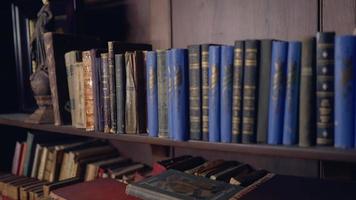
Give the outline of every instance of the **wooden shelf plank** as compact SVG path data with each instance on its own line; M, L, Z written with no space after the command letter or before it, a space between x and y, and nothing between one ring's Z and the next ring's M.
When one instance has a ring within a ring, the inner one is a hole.
M4 114L0 115L0 125L4 125L24 128L28 129L44 131L52 133L57 133L81 136L107 139L137 143L141 143L166 146L170 146L184 148L197 149L214 151L233 152L241 154L258 155L262 156L281 157L294 158L301 159L322 160L352 162L356 162L356 150L351 150L339 149L331 147L311 147L305 148L294 146L271 145L255 144L243 144L221 143L213 143L201 141L191 141L183 142L160 138L155 138L142 134L143 135L110 134L99 132L88 132L82 129L78 129L71 126L65 126L43 125L25 123L24 121L28 115L26 114L18 114Z

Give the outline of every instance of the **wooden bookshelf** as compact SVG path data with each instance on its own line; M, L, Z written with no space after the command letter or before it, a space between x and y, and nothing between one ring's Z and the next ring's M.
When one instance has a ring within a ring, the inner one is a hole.
M109 134L101 132L88 132L82 129L74 128L70 126L41 125L25 123L24 120L29 115L17 113L15 114L4 114L0 115L0 124L2 125L11 126L34 130L44 131L50 133L64 134L88 137L99 138L127 142L176 147L181 147L191 149L196 149L212 151L233 152L240 154L244 154L264 156L293 158L310 160L333 161L356 162L356 150L350 150L338 149L331 147L311 147L305 148L293 146L279 146L273 145L251 144L214 143L199 141L189 141L183 142L160 138L156 138L150 137L144 134L140 135L113 134Z

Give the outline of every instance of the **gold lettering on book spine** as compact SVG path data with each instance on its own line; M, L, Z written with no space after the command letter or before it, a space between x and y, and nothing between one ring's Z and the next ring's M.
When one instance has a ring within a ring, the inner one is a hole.
M274 66L275 72L273 76L272 89L273 89L272 96L272 100L276 102L281 92L283 79L282 68L282 64L280 60L277 60L277 62L275 62L273 68Z
M218 69L216 65L212 65L211 72L211 89L215 89L217 87L218 81L218 75L219 77Z

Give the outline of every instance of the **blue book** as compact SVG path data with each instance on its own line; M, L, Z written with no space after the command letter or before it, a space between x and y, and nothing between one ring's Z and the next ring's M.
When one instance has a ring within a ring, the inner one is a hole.
M356 60L356 36L336 36L335 39L335 139L335 147L342 148L351 148L354 146L355 116L355 84Z
M166 57L167 75L168 84L167 91L167 101L168 123L168 137L172 139L173 139L173 128L174 122L173 124L172 101L172 77L172 54L171 50L167 50L166 53Z
M301 61L301 42L289 42L288 47L287 70L286 90L285 103L284 117L283 140L283 145L293 145L297 143L298 135L298 122L299 86L300 75Z
M220 107L220 126L221 142L231 143L232 139L232 96L233 74L233 64L234 46L221 46L221 55L220 57L221 61L220 86L221 84Z
M286 86L285 84L285 80L287 68L287 63L288 43L281 41L273 41L272 48L271 74L271 81L269 102L268 131L268 136L267 140L268 144L282 144L283 128L284 119L283 116L284 115L285 95L286 91L285 90Z
M188 139L189 131L189 108L188 99L189 95L188 90L189 85L188 70L189 70L188 65L188 51L185 49L171 49L172 56L171 74L172 86L172 105L173 125L173 139L179 141L184 141Z
M147 89L147 104L148 128L148 132L149 136L156 137L158 136L158 106L157 85L157 55L155 51L149 51L147 52L146 63L146 77L147 85L146 83Z
M219 46L210 46L209 49L209 104L209 141L212 142L219 142L220 140L220 55L221 47Z

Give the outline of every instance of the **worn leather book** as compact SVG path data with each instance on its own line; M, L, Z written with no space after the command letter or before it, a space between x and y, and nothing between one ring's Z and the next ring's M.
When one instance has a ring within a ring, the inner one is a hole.
M25 178L27 179L22 179L21 181L10 183L12 184L5 184L3 193L2 194L2 195L14 200L20 199L20 187L24 187L32 184L35 183L39 182L38 180L29 178Z
M270 75L271 71L272 45L273 40L269 39L265 39L260 41L260 63L258 83L258 105L257 128L257 143L263 143L263 144L267 143L267 137L268 117L268 113L269 95L271 80Z
M11 174L10 176L6 176L1 178L0 181L0 192L2 193L4 189L5 184L10 183L16 181L21 178L22 177L20 177L16 175Z
M202 96L202 103L201 101L202 107L202 140L207 141L209 140L209 99L208 101L209 95L209 64L208 66L209 58L209 44L202 44L201 47L201 84L202 90L201 88Z
M173 169L181 171L185 171L196 167L201 165L206 162L204 158L200 157L191 157L193 158L189 158L180 162L178 162L174 165L173 165L166 169Z
M215 166L216 167L211 167L211 168L206 170L202 173L199 175L209 178L213 175L222 171L226 170L226 169L231 167L234 166L238 165L239 163L235 161L224 161L224 162L220 164Z
M104 52L106 50L96 49L91 49L90 52L92 72L92 76L93 86L92 85L93 93L93 100L94 108L93 106L94 122L94 130L98 132L103 132L104 130L104 124L103 97L103 93L102 88L103 90L102 81L102 73L101 58L100 54Z
M317 54L316 52L317 59L317 80L316 84L317 104L317 145L329 145L329 146L334 144L334 79L334 56L335 32L317 32Z
M50 196L50 192L57 189L69 186L75 184L83 182L83 179L79 177L73 177L75 178L70 178L65 180L59 181L58 181L44 185L43 188L43 193L45 198L49 197Z
M201 168L196 171L194 175L200 176L204 176L206 173L207 172L212 170L213 169L214 169L225 162L226 161L220 160L211 160L213 161L208 161L205 163L204 164Z
M76 122L75 127L78 128L86 128L86 120L85 101L84 80L84 68L81 56L80 59L76 61L73 65L73 73L75 78L73 80L74 97L75 111Z
M269 173L267 170L254 170L248 173L242 173L238 175L231 178L230 180L230 184L236 185L240 185L244 187L248 186L256 181L257 181L265 176Z
M125 132L128 134L133 134L146 133L146 91L145 68L144 55L142 51L135 51L133 52L126 52L125 55L126 79L126 92L125 115Z
M34 182L25 186L21 186L19 190L20 200L26 200L30 199L27 197L29 196L28 191L35 188L40 188L44 186L44 185L48 183L44 181L36 181L38 182Z
M310 37L304 39L302 43L302 57L301 61L302 63L301 68L300 93L299 100L300 104L299 109L299 146L305 147L315 145L316 139L316 102L316 54L316 41L314 37Z
M143 199L150 200L162 199L169 200L173 200L183 199L187 200L200 199L214 200L227 199L242 189L242 187L237 187L223 182L210 180L210 179L195 176L174 170L169 170L157 176L156 176L145 179L139 182L128 185L126 189L126 193Z
M260 65L259 54L260 56L260 41L256 40L245 40L244 67L243 83L242 114L242 143L256 143L257 118L258 112L257 108L258 90L258 77Z
M103 112L104 132L109 134L111 125L110 101L109 84L109 77L108 58L108 54L106 53L101 53L101 62L102 74L102 78L101 80L102 84L103 106Z
M93 85L94 87L93 78L93 69L95 64L91 54L90 51L83 51L82 54L83 68L83 72L84 92L84 97L85 113L86 117L84 118L86 119L85 124L86 131L94 131L95 118L94 117L94 96Z
M115 74L116 82L116 93L117 113L117 133L120 134L124 134L125 132L125 88L126 82L125 77L126 79L125 66L125 59L124 54L116 54L115 57L115 70L116 76Z
M54 115L54 119L55 125L71 124L71 115L69 107L70 102L69 99L68 84L66 74L65 61L64 54L72 50L85 50L91 48L96 48L101 46L101 42L97 38L79 36L67 34L56 33L52 32L49 32L44 34L45 47L46 51L46 55L48 67L49 78L51 93Z
M146 55L146 90L147 98L146 96L147 102L147 131L149 136L154 137L158 137L158 103L157 82L157 53L154 51L148 51Z
M99 199L112 200L139 200L136 198L125 194L126 185L111 179L97 179L97 180L86 182L76 184L61 188L54 190L50 193L50 197L55 200L95 200ZM85 192L77 192L79 191L87 191Z
M26 181L30 178L21 176L16 176L13 178L11 178L3 180L0 185L0 190L2 195L6 197L8 197L9 193L8 188L10 185L21 183L24 181Z
M41 158L40 160L40 158L42 154L43 147L39 144L36 144L35 155L34 153L34 158L32 166L31 177L33 178L37 178L38 170L40 163Z
M108 159L97 161L98 162L89 163L86 167L85 181L90 181L96 179L98 176L98 172L100 167L117 162L123 161L126 158L120 157L116 157Z
M164 138L168 138L168 120L167 122L168 116L168 112L167 108L168 104L168 93L167 89L168 79L167 72L166 55L166 51L164 50L157 50L157 79L158 101L158 137Z
M126 166L132 163L131 159L125 158L117 161L104 164L103 165L99 167L98 172L98 176L96 177L100 178L109 177L108 174L109 176L110 171L113 171L111 170L119 168L125 166Z
M132 173L140 170L144 168L146 166L140 163L133 163L128 166L127 166L113 170L110 173L110 178L115 179L121 179L123 175Z
M216 173L210 176L210 179L214 180L218 180L222 181L227 182L231 179L230 178L234 176L247 168L251 168L246 164L238 164L227 168L226 169Z
M173 131L174 133L173 127L174 123L173 114L173 79L171 78L173 75L173 69L172 54L172 50L167 50L166 53L166 58L167 76L168 85L167 90L167 117L168 121L167 125L168 131L168 138L173 139Z

